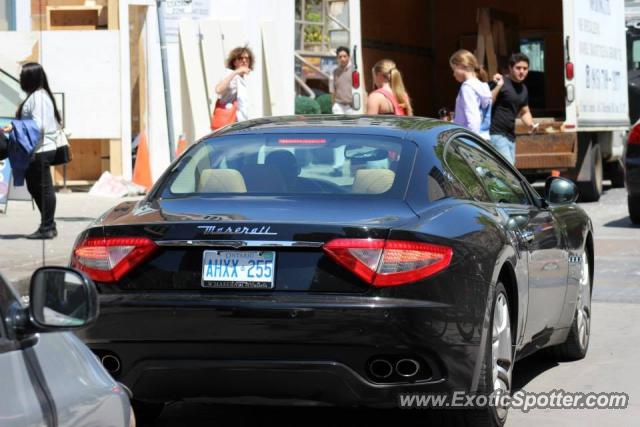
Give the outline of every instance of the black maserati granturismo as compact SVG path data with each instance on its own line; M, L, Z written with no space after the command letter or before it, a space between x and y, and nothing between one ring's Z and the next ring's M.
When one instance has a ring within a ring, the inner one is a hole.
M397 406L399 393L510 393L515 361L542 348L562 360L584 358L589 344L594 250L591 220L575 202L578 195L574 184L562 178L548 178L542 198L523 176L482 139L463 128L431 119L383 116L300 116L253 120L229 126L197 142L169 167L145 198L138 202L124 202L107 212L78 236L72 255L72 265L88 274L100 288L101 314L96 324L81 335L117 380L130 387L137 402L161 402L198 397L318 404L388 407ZM468 413L485 425L503 425L508 409L499 405Z

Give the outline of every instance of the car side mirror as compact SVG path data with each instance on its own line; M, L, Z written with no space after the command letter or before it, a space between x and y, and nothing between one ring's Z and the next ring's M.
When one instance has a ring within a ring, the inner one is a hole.
M517 214L515 215L511 215L508 221L507 226L508 229L516 231L517 230L521 230L529 224L530 219L528 215Z
M95 284L86 276L77 270L61 267L42 267L34 272L31 279L30 292L29 317L33 326L40 330L61 330L82 328L92 323L97 319L99 307Z
M560 205L573 203L577 200L579 193L576 185L571 180L560 177L548 177L545 183L545 199L549 204Z

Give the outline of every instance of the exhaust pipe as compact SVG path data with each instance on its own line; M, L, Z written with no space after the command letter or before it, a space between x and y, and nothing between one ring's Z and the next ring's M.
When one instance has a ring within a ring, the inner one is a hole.
M407 378L413 377L419 372L420 366L419 362L413 359L401 359L396 363L395 368L396 373L401 376Z
M393 368L390 362L386 360L382 359L375 359L370 363L369 367L370 371L374 377L382 379L389 377L393 372Z
M110 373L113 374L119 371L121 367L121 364L119 358L113 355L109 354L107 354L101 358L101 362L106 370Z

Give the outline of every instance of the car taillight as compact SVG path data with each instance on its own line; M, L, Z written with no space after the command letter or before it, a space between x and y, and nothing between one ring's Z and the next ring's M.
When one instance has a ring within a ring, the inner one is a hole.
M394 286L412 283L437 273L448 267L451 261L453 250L449 247L426 243L407 241L372 239L337 239L326 243L323 247L325 253L368 283L377 287Z
M574 64L571 62L567 62L565 65L565 71L566 79L569 80L573 80L574 76Z
M104 238L88 238L79 243L74 249L71 262L72 266L84 272L95 281L104 282L116 282L135 267L145 260L157 249L157 245L150 239L142 237L108 237Z
M640 145L640 125L635 125L637 126L633 126L628 136L627 143L629 145Z
M352 73L352 86L354 89L358 89L360 86L360 73L356 70L355 69Z

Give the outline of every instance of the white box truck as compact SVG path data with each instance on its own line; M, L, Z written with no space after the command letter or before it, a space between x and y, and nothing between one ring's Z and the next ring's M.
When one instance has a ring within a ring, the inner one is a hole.
M458 86L452 77L448 62L449 56L460 47L475 51L480 40L491 44L495 53L493 61L488 56L483 60L487 67L504 72L510 53L521 51L530 57L530 73L526 82L530 96L529 102L535 120L541 123L534 135L517 131L517 167L532 180L556 171L576 181L580 189L582 201L597 201L601 195L603 177L608 176L614 186L623 186L622 157L625 137L629 124L624 0L539 0L535 3L479 0L407 0L395 2L391 8L386 0L324 0L326 19L331 28L330 10L348 10L348 25L336 40L344 43L348 40L364 84L355 90L363 99L360 112L364 112L365 100L364 86L371 91L371 68L377 60L387 57L395 60L403 75L417 115L434 117L441 107L453 108ZM479 29L479 17L483 10L489 12L492 30L484 35ZM331 48L332 35L330 30L327 45ZM308 8L312 0L304 0Z

